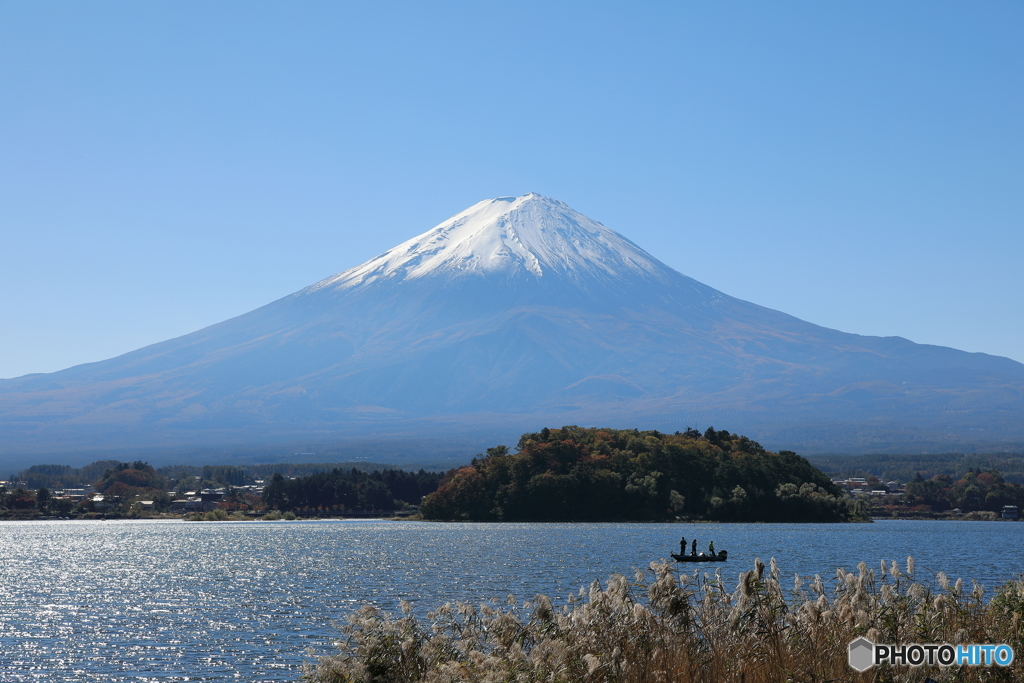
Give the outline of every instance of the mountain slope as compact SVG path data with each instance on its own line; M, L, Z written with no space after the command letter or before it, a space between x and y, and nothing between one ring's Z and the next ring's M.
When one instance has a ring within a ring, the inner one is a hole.
M5 450L71 443L194 443L322 434L450 433L472 429L514 431L564 423L638 425L670 430L716 423L759 437L787 438L783 446L855 450L850 444L911 443L929 433L948 443L1024 439L1024 365L1002 358L913 343L899 338L864 337L823 328L729 296L676 272L618 234L557 201L531 194L484 201L374 259L237 318L115 358L54 373L0 381L0 443Z

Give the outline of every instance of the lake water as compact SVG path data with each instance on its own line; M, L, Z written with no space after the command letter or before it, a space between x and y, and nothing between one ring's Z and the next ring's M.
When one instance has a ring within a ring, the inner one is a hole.
M627 574L677 550L680 536L697 537L702 551L710 538L731 557L726 564L698 566L720 568L731 583L758 558L777 557L784 573L831 577L840 565L852 571L861 559L876 568L880 559L904 561L913 554L919 578L944 570L952 578L976 579L991 589L1024 572L1024 523L891 521L855 525L705 524L447 524L361 520L313 522L190 523L174 521L0 522L0 681L295 681L310 653L328 653L337 634L334 624L366 601L393 609L400 598L410 599L421 613L450 600L504 599L510 592L521 601L541 592L562 599L582 586L615 573Z

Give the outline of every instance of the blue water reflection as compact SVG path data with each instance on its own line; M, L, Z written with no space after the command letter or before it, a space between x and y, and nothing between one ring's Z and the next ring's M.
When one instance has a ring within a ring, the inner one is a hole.
M861 559L876 568L880 559L904 561L915 555L918 576L927 578L941 569L954 578L977 579L991 589L1024 571L1024 523L890 521L858 525L697 524L446 524L377 521L208 523L103 521L0 523L0 681L270 681L297 680L308 649L324 654L336 634L335 623L365 601L393 609L400 598L410 599L421 613L449 600L503 599L510 593L521 601L542 592L561 599L592 581L646 566L678 549L679 536L696 537L702 550L710 539L730 553L730 561L720 566L731 582L757 558L776 557L785 573L831 577L839 565L852 570Z

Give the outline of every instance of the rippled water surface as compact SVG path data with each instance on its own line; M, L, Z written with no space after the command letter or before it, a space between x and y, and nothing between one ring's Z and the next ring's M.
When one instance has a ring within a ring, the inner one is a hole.
M591 581L634 570L677 550L680 535L697 536L702 550L710 539L730 552L730 561L720 566L730 579L751 566L754 557L777 557L784 572L829 575L840 565L851 569L861 560L916 558L919 577L944 570L953 578L977 579L991 588L1024 572L1024 523L890 521L858 525L504 524L446 524L370 521L203 523L124 521L86 522L0 522L0 681L295 681L310 653L329 653L335 623L365 601L393 609L400 598L411 599L421 613L449 600L503 598L511 593L522 601L540 592L562 598Z

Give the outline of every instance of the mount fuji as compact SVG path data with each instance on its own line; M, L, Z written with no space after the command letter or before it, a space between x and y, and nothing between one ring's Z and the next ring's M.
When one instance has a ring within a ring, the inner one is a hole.
M403 434L441 436L473 432L503 438L545 426L601 424L671 430L712 424L750 435L770 446L817 451L901 450L1024 442L1024 365L1005 358L913 343L901 338L859 336L825 328L724 294L673 270L619 234L555 200L530 194L482 201L428 231L364 263L239 317L114 358L54 372L0 381L0 454L85 447L236 443L273 439L322 439Z

